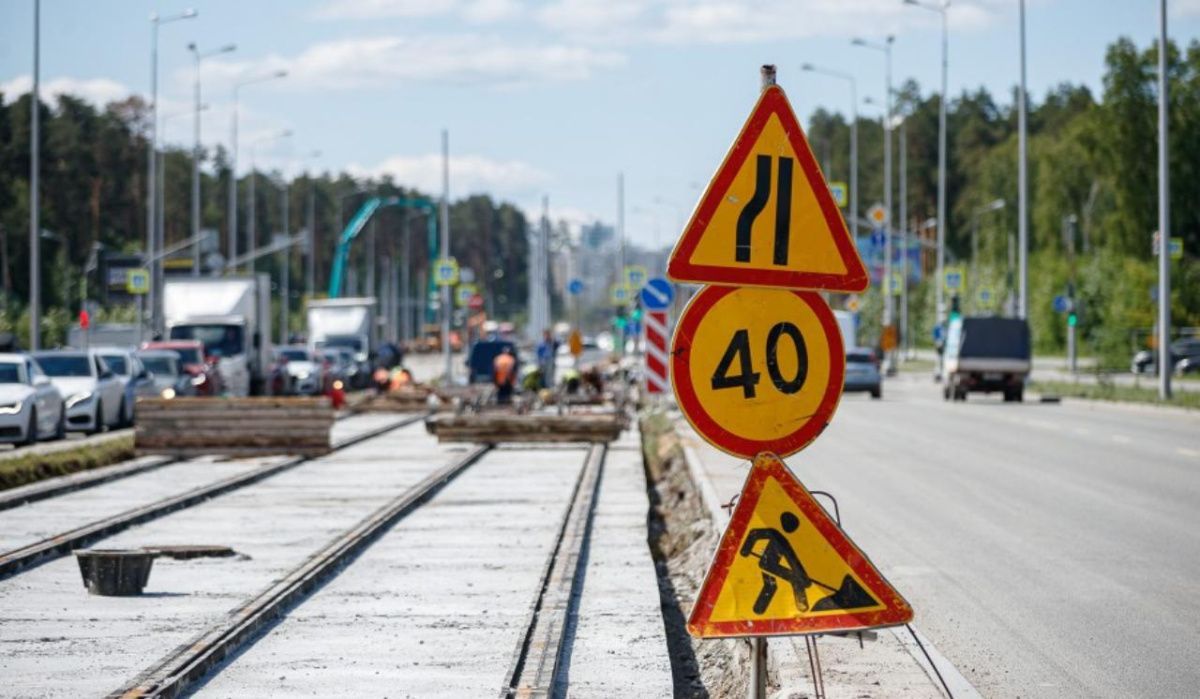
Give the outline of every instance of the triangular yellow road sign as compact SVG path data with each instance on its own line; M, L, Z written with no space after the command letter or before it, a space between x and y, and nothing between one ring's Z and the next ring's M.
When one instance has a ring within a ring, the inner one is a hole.
M692 635L704 638L715 637L787 635L857 630L908 623L914 615L910 606L855 545L776 455L762 452L755 460L686 625Z
M738 137L713 178L673 252L668 267L668 276L674 280L710 284L863 292L869 280L850 233L782 89L772 85L764 91Z

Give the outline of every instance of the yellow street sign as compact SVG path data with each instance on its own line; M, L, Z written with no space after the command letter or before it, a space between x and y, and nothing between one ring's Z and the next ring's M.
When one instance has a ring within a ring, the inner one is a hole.
M451 257L445 257L436 261L434 265L434 280L436 285L441 286L452 286L458 283L459 279L459 266L455 258Z
M944 268L944 275L943 282L945 291L952 294L957 293L961 293L966 287L966 272L964 268L960 266L948 266Z
M627 284L614 284L610 290L610 298L613 305L620 306L631 302L633 298L633 293Z
M897 625L912 621L913 609L836 523L775 454L763 453L756 457L693 608L686 628L696 637L766 636L857 630Z
M127 269L126 276L126 291L130 294L145 294L149 292L150 282L150 273L148 269L143 268Z
M845 208L848 204L848 187L846 183L841 181L833 181L828 183L831 192L837 205L841 208Z
M676 246L668 265L668 277L677 281L743 286L862 291L868 286L868 277L842 216L782 89L774 85L765 90L709 185Z
M644 286L648 279L648 272L645 266L639 265L629 265L624 268L624 279L627 286L635 293Z
M573 329L569 337L568 343L571 354L577 358L583 353L583 346L582 337L578 329Z
M707 286L694 296L679 321L672 341L671 370L676 398L684 415L702 437L725 452L749 458L764 450L787 456L803 448L825 429L836 409L843 387L845 355L838 325L826 302L815 292L756 288Z
M478 291L477 286L473 284L459 284L455 290L455 301L458 308L463 308L468 306L472 298Z

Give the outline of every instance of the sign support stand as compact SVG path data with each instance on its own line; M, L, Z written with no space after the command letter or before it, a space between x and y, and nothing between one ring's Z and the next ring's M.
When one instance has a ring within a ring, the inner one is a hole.
M750 699L766 699L766 691L767 643L764 637L751 637L750 679L748 697Z

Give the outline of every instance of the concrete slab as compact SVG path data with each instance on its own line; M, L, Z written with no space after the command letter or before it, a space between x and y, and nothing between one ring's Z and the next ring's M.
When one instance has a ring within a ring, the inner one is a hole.
M267 635L235 659L198 692L202 696L299 696L480 697L499 695L559 526L586 454L582 448L506 449L490 452L428 503L398 524L314 596L295 609Z
M569 696L581 699L623 696L668 697L673 695L673 681L655 567L647 540L647 516L649 508L638 430L626 431L608 450L598 501L594 514L592 534L566 676Z
M144 596L129 598L95 597L85 593L74 557L54 561L0 583L0 696L77 696L103 694L118 688L147 666L221 617L373 510L461 452L436 445L418 423L302 465L254 485L126 531L102 542L106 548L175 544L225 544L243 554L233 559L157 560Z

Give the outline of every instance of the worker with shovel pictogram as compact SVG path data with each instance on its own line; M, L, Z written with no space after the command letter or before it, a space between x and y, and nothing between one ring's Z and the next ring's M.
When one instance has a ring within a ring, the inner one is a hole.
M810 612L806 590L814 584L832 593L821 599L813 606L812 611L827 611L839 609L852 609L874 606L879 603L848 575L844 576L841 586L836 588L811 578L785 535L793 533L799 528L800 520L794 513L785 512L780 515L780 524L783 531L771 528L759 528L750 530L740 549L741 557L758 557L763 581L761 590L753 606L754 613L761 616L765 613L778 588L778 580L783 580L791 586L797 610L801 612ZM754 550L760 541L766 542L760 554Z

